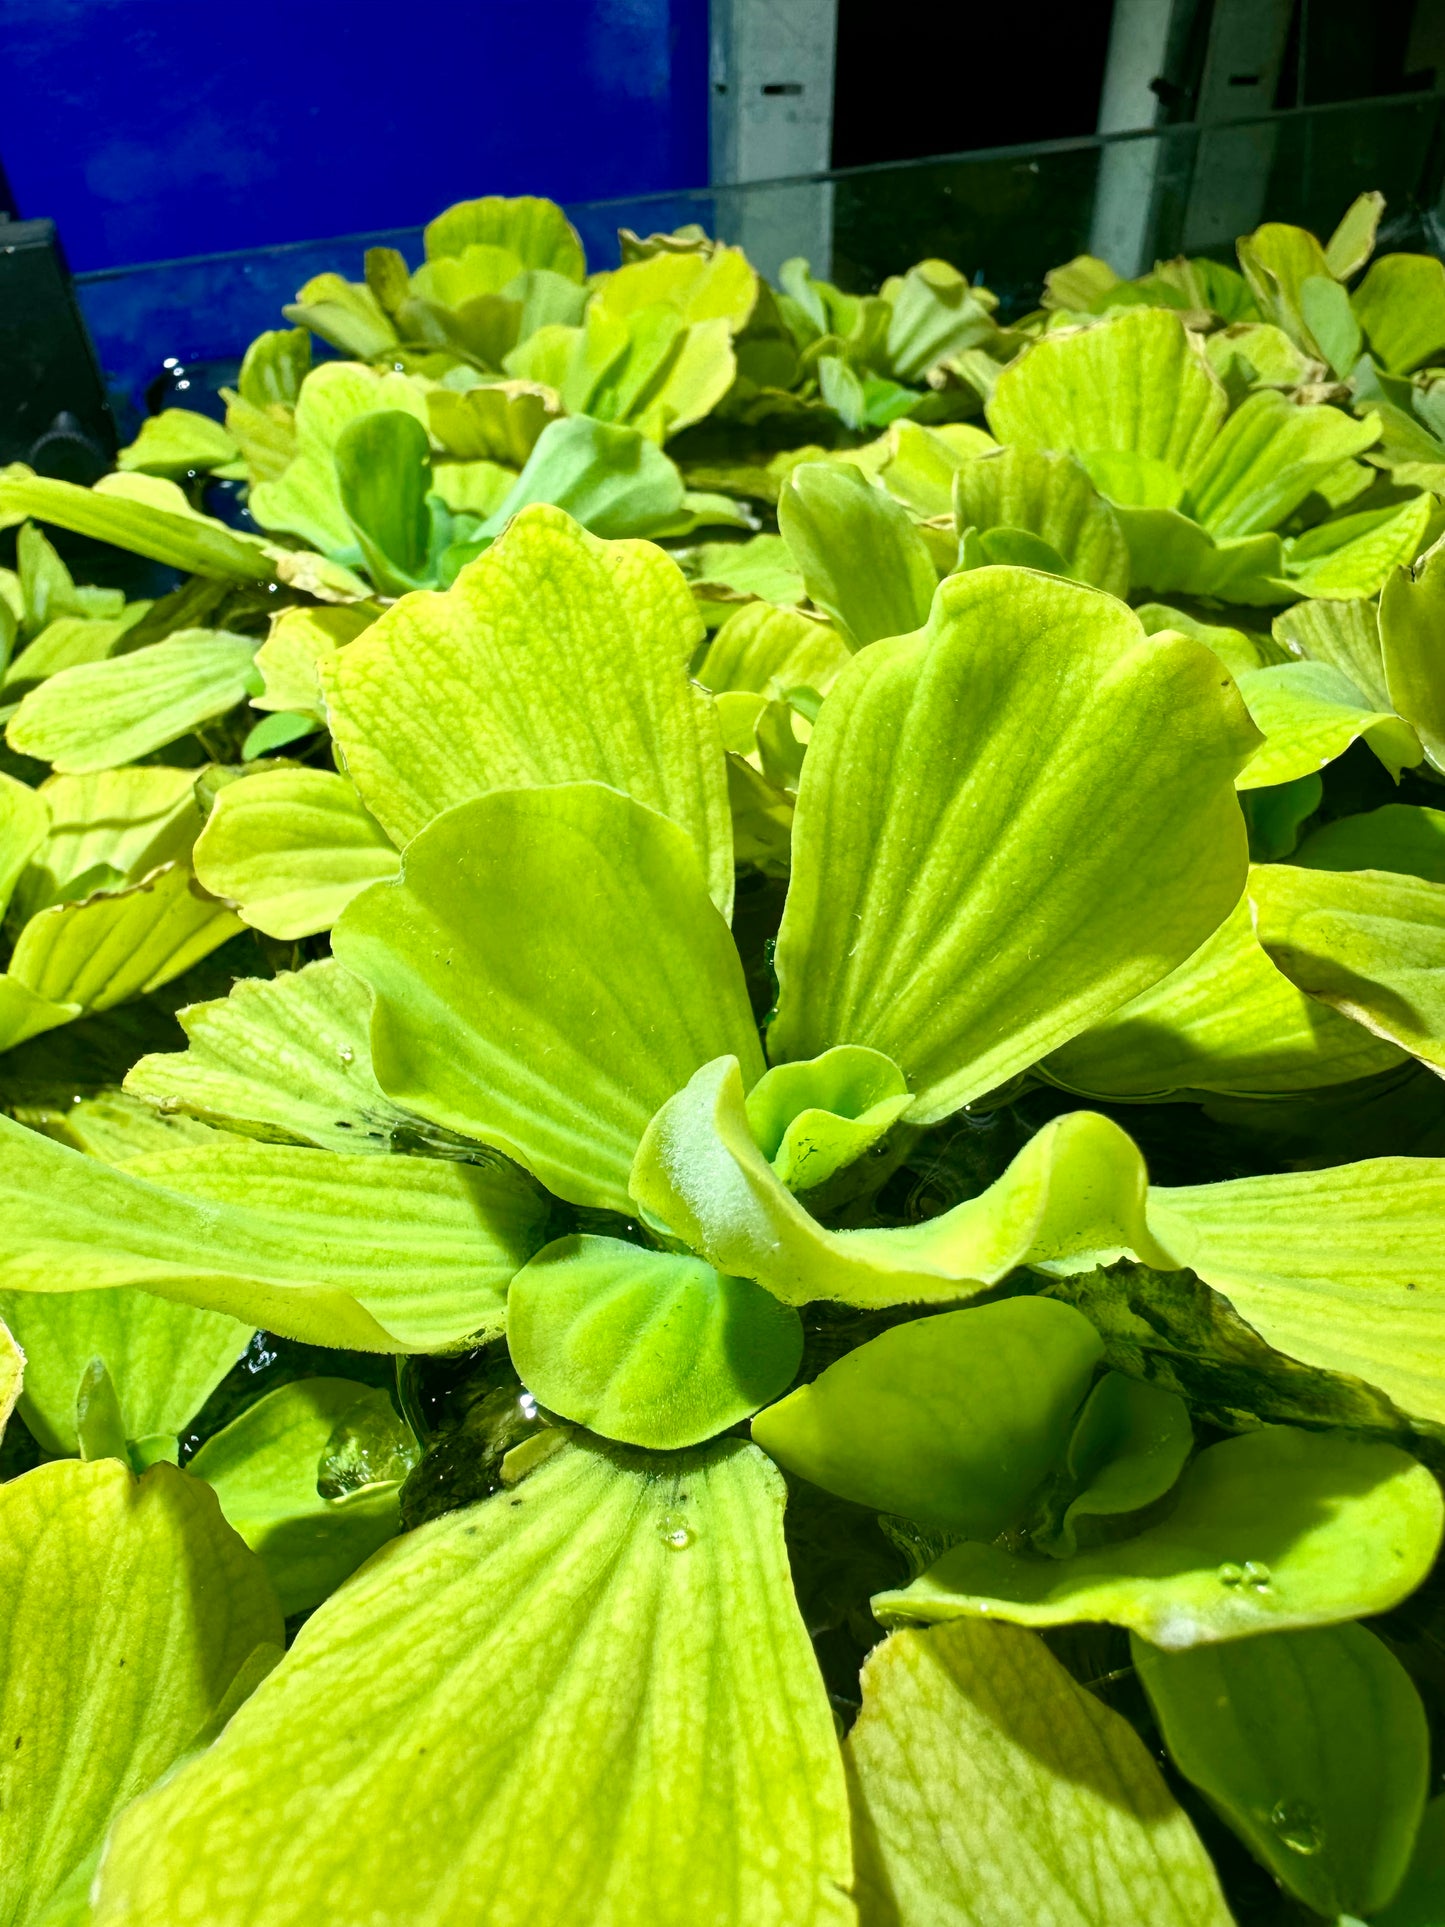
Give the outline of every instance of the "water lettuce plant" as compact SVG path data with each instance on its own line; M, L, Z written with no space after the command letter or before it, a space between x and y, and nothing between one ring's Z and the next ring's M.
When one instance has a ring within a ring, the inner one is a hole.
M1267 226L1221 263L1171 262L1131 284L1084 257L1049 275L1043 309L1005 323L991 294L933 260L857 296L790 262L776 289L701 231L622 239L619 267L593 275L561 210L533 199L464 202L428 227L422 265L373 250L360 284L323 274L247 353L225 419L159 414L94 491L11 470L0 476L17 568L0 579L6 657L0 1101L0 1921L47 1927L302 1927L302 1923L1145 1924L1321 1919L1422 1927L1440 1917L1445 1389L1445 687L1439 475L1400 460L1400 416L1428 423L1436 262L1373 253L1381 205L1365 195L1329 242ZM78 585L40 522L185 573L159 598Z

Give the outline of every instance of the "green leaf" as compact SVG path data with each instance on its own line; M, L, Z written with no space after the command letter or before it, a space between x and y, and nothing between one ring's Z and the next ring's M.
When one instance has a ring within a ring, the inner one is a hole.
M179 632L158 643L110 659L62 670L24 697L6 732L12 748L50 762L62 772L85 773L134 761L234 707L246 695L257 645L255 638L199 629Z
M1266 223L1235 244L1242 272L1262 314L1285 330L1305 350L1314 356L1319 348L1305 324L1301 310L1301 289L1311 277L1330 278L1331 272L1326 256L1315 236L1302 228L1283 223Z
M1362 348L1362 331L1347 292L1337 279L1320 276L1308 276L1300 287L1300 311L1306 327L1319 345L1332 372L1341 380L1348 380Z
M1146 638L1135 616L1112 598L1082 586L1002 568L969 571L942 584L926 631L866 650L839 676L815 727L801 778L793 844L793 879L777 945L778 1009L768 1042L775 1059L812 1058L836 1043L868 1044L897 1062L915 1091L914 1122L934 1121L996 1086L1102 1018L1182 962L1232 910L1245 878L1245 835L1232 780L1256 739L1234 686L1208 648L1187 638ZM1127 782L1132 807L1118 809L1119 783Z
M64 1067L56 1066L52 1102L14 1102L16 1119L60 1142L111 1164L123 1164L133 1157L209 1144L215 1140L211 1127L189 1118L161 1113L119 1089L99 1086L92 1095L82 1096L72 1090ZM150 1013L137 1013L143 1028Z
M852 1920L846 1792L827 1699L793 1598L781 1528L783 1481L751 1447L734 1442L661 1463L580 1446L557 1453L511 1492L412 1532L355 1578L302 1629L292 1652L211 1749L127 1815L107 1851L96 1927L147 1927L189 1905L212 1927L240 1927L264 1909L268 1927L311 1927L320 1914L438 1920L499 1894L518 1918L712 1923L733 1927L768 1921L839 1927ZM345 1785L347 1825L338 1828L335 1788Z
M1426 1807L1415 1842L1413 1855L1403 1883L1389 1906L1375 1916L1377 1927L1440 1927L1445 1920L1445 1797L1437 1797Z
M779 526L813 603L830 617L851 648L858 649L881 638L912 633L927 621L937 579L930 552L905 509L849 463L800 463L788 476L778 502Z
M112 486L90 489L47 477L12 476L0 476L0 527L32 515L50 525L106 542L189 573L245 582L268 581L274 572L259 543L232 533L220 523L192 512L180 491L160 482L149 495L115 486L119 482L145 482L140 476L107 478ZM164 493L170 487L175 504Z
M252 341L243 358L237 381L239 396L255 408L295 405L311 364L311 346L307 329L265 330Z
M1366 600L1356 599L1343 601L1315 600L1304 601L1274 617L1273 635L1295 655L1321 662L1341 672L1364 695L1372 708L1382 711L1396 707L1387 690L1376 609Z
M39 910L74 901L102 887L112 889L139 882L163 864L187 859L203 820L196 794L196 770L143 766L48 778L39 793L51 818L48 836L18 880L14 906L18 917L27 919Z
M1324 768L1360 737L1365 740L1397 782L1403 769L1417 765L1424 755L1416 732L1390 709L1371 709L1368 700L1341 671L1326 662L1295 662L1244 672L1236 678L1252 719L1266 739L1238 778L1238 787L1245 790L1278 785Z
M120 617L104 618L64 615L55 618L10 662L2 681L6 700L18 700L53 673L85 663L102 661L125 652L130 631L144 620L150 605L143 602L131 604Z
M609 1438L661 1450L697 1444L726 1430L781 1393L792 1380L802 1356L803 1330L799 1314L750 1281L721 1275L693 1257L650 1250L604 1236L567 1237L544 1248L514 1279L508 1295L508 1346L519 1377L544 1407Z
M182 479L191 473L217 470L236 463L241 451L223 426L209 417L183 408L167 408L143 421L137 438L117 454L116 463L121 470L136 470Z
M402 410L384 410L360 416L346 424L337 438L334 455L339 494L372 578L380 590L397 596L420 585L428 572L431 524L426 498L431 486L430 443L426 425Z
M4 916L17 882L35 854L45 842L51 826L51 814L46 800L35 789L0 771L0 920Z
M1341 280L1347 280L1364 266L1373 250L1380 220L1385 206L1385 197L1377 191L1368 191L1359 195L1345 212L1325 247L1325 258L1330 274Z
M502 1331L506 1284L542 1241L547 1205L521 1175L507 1166L402 1156L356 1159L327 1152L224 1138L211 1148L145 1157L113 1170L0 1117L0 1197L14 1229L0 1258L0 1289L48 1292L134 1284L164 1297L218 1311L304 1342L372 1351L443 1350Z
M1433 1475L1394 1446L1270 1425L1207 1448L1185 1470L1170 1514L1134 1537L1082 1551L1069 1560L1025 1558L998 1546L966 1541L953 1547L907 1589L877 1595L872 1607L883 1623L985 1616L1037 1627L1096 1621L1124 1626L1168 1651L1384 1611L1408 1595L1431 1568L1441 1536L1442 1499Z
M470 245L488 245L510 249L526 268L550 270L580 283L587 269L581 240L560 207L545 198L490 196L454 204L427 224L423 237L428 261L459 255Z
M886 457L878 473L888 492L920 516L932 517L952 514L954 476L974 458L993 450L997 445L987 431L972 423L945 423L932 428L911 421L894 422L883 442Z
M513 487L481 527L481 536L498 536L515 515L532 505L553 505L600 538L640 537L662 532L676 520L684 506L684 485L679 471L652 441L631 426L607 424L581 415L550 423L541 434Z
M5 1427L14 1409L22 1389L26 1359L8 1329L0 1322L0 1440L3 1440Z
M1437 884L1445 884L1445 812L1411 805L1391 804L1362 815L1339 818L1315 829L1298 852L1295 862L1306 867L1334 871L1372 870L1415 877Z
M319 665L332 728L361 799L400 846L451 806L499 789L587 781L607 783L679 824L692 839L718 905L731 905L733 870L724 758L711 701L688 682L688 663L704 632L681 572L651 545L599 542L557 510L533 507L443 596L408 597L362 637Z
M1352 297L1354 309L1376 359L1392 374L1407 374L1432 360L1445 346L1445 264L1426 254L1392 254L1377 257Z
M42 910L23 927L10 959L9 978L36 997L102 1011L170 982L237 932L240 925L229 909L197 889L188 867L170 862L134 884Z
M779 535L759 535L742 542L705 542L693 552L689 573L695 587L721 588L737 595L756 595L773 604L790 605L800 603L804 597L803 580L794 567L785 541Z
M399 881L375 887L351 904L333 935L336 954L377 995L371 1043L378 1079L389 1096L433 1121L495 1145L530 1168L551 1190L575 1202L628 1211L627 1174L649 1118L701 1065L726 1052L741 1058L753 1083L763 1069L739 957L706 888L694 844L676 824L602 784L497 791L447 813L408 845Z
M1374 871L1350 872L1306 869L1291 865L1265 865L1253 872L1250 889L1259 940L1274 964L1303 991L1445 1073L1445 884Z
M1435 1424L1445 1423L1445 1272L1439 1236L1440 1213L1445 1207L1445 1160L1388 1156L1329 1168L1180 1188L1150 1187L1149 1222L1155 1234L1176 1256L1228 1297L1235 1309L1275 1350L1326 1370L1347 1374L1382 1389L1401 1409Z
M1132 507L1116 505L1116 512L1129 545L1131 585L1161 594L1184 593L1252 606L1274 606L1299 592L1280 580L1286 563L1282 539L1272 533L1217 540L1199 525L1173 508L1154 506Z
M1255 936L1247 894L1217 931L1177 969L1044 1061L1048 1074L1069 1089L1099 1096L1145 1097L1183 1090L1256 1094L1313 1089L1372 1075L1403 1061L1399 1051L1303 993L1273 964Z
M346 607L295 606L279 612L272 620L271 630L255 656L255 666L264 677L264 689L252 698L252 707L266 711L300 712L322 722L327 718L318 679L318 662L353 640L376 620L381 610L375 604Z
M398 1485L417 1458L416 1446L385 1393L348 1379L317 1377L282 1386L259 1399L203 1444L186 1469L213 1487L228 1522L264 1564L287 1616L313 1608L400 1529ZM319 1483L335 1486L339 1472L347 1483L327 1497Z
M958 468L953 484L953 510L958 529L1027 531L1044 540L1063 558L1067 575L1124 597L1129 588L1129 553L1117 516L1099 494L1078 462L1070 456L1013 447L982 455Z
M330 1150L385 1154L400 1131L418 1124L385 1097L376 1082L369 1046L371 998L367 989L335 960L327 959L271 979L241 978L226 998L189 1006L177 1013L189 1043L185 1052L144 1055L127 1074L125 1089L155 1104L164 1115L187 1114L264 1141L299 1142Z
M975 1923L1039 1923L1039 1927L1229 1927L1231 1918L1209 1858L1133 1728L1075 1681L1036 1636L1007 1627L962 1621L932 1631L897 1631L871 1653L863 1668L863 1710L843 1747L854 1804L854 1835L860 1919L896 1927L975 1927Z
M1379 419L1369 415L1362 421L1328 406L1299 407L1278 391L1264 388L1248 396L1186 473L1191 511L1216 538L1241 537L1273 529L1285 520L1326 476L1379 439Z
M260 772L222 788L194 852L197 879L216 897L232 905L244 922L284 941L330 929L347 905L371 883L397 875L401 860L390 838L361 802L349 777L334 772L308 769L275 769Z
M348 283L342 276L331 271L313 277L298 291L295 303L285 304L282 311L287 319L314 332L344 353L363 361L395 351L399 341L396 329L368 286Z
M1174 1486L1192 1450L1193 1432L1186 1404L1176 1393L1111 1371L1097 1383L1085 1403L1069 1441L1063 1471L1074 1496L1068 1501L1056 1539L1057 1549L1072 1556L1081 1519L1112 1518L1140 1511L1163 1497Z
M0 1811L0 1908L15 1927L38 1923L71 1874L92 1858L115 1815L174 1765L255 1670L258 1647L280 1649L284 1630L273 1592L259 1565L227 1526L207 1489L169 1466L155 1466L139 1483L116 1461L65 1462L44 1465L0 1487L0 1741L7 1764L5 1804Z
M1291 539L1286 546L1286 575L1295 592L1315 597L1348 599L1374 596L1385 586L1394 570L1409 563L1417 554L1430 524L1433 498L1421 493L1398 507L1367 511L1334 519Z
M1104 1347L1087 1319L1070 1307L1042 1298L1018 1298L896 1325L845 1356L753 1420L753 1439L786 1468L840 1497L929 1525L989 1539L1020 1521L1035 1491L1062 1454Z
M1427 1794L1430 1740L1423 1705L1403 1666L1379 1639L1359 1625L1345 1624L1241 1640L1168 1655L1132 1638L1131 1655L1172 1758L1288 1893L1322 1916L1373 1915L1393 1897L1403 1879Z
M248 731L242 746L242 763L248 763L317 733L319 725L313 716L302 713L276 711L265 716Z
M1445 549L1437 543L1413 569L1399 568L1384 583L1379 606L1379 638L1385 683L1392 706L1416 728L1433 768L1445 770L1445 672L1441 666L1439 640L1445 616Z
M94 1290L44 1295L19 1292L0 1293L0 1313L25 1350L27 1366L21 1409L26 1425L47 1453L73 1456L79 1449L76 1430L76 1396L82 1375L93 1358L104 1362L119 1399L124 1440L180 1434L247 1347L253 1329L221 1313L204 1311L132 1290Z
M79 1456L84 1460L112 1458L129 1464L124 1420L115 1386L104 1361L96 1356L81 1371L74 1401L74 1427L77 1435Z
M1145 1170L1137 1149L1116 1124L1085 1112L1054 1120L1028 1142L999 1180L978 1196L919 1226L839 1232L824 1229L785 1188L754 1140L744 1103L743 1079L736 1061L724 1058L706 1066L651 1120L630 1174L632 1197L645 1211L721 1272L755 1278L787 1303L826 1298L867 1307L968 1298L1025 1262L1085 1269L1131 1252L1171 1262L1151 1237L1144 1219Z
M776 1066L767 1071L746 1097L747 1120L755 1140L783 1185L795 1192L816 1188L868 1151L909 1107L911 1099L904 1076L890 1060L860 1046L840 1046L811 1061Z
M1039 339L1003 371L986 410L989 426L1000 442L1088 457L1106 452L1138 455L1166 465L1181 478L1192 470L1218 432L1226 411L1226 396L1178 316L1162 309L1138 308L1088 329Z
M81 1006L74 1002L57 1002L39 996L8 974L0 974L0 1051L7 1050L58 1026L69 1022L81 1014Z
M753 691L774 698L783 696L787 690L804 685L825 694L851 653L833 627L793 609L775 607L759 600L736 610L717 628L698 672L698 681L714 692Z

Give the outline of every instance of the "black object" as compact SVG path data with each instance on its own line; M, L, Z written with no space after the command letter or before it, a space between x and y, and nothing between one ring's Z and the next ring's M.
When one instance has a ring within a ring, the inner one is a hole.
M0 465L20 460L40 473L84 484L92 483L110 467L118 443L101 372L79 309L53 221L19 221L0 218Z

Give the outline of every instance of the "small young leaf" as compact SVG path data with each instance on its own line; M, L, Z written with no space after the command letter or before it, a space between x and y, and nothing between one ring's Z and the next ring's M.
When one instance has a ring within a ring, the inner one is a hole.
M989 1540L1021 1519L1031 1497L1062 1454L1104 1347L1088 1320L1071 1308L1043 1298L1019 1298L896 1325L841 1359L752 1421L753 1438L788 1470L854 1503Z
M722 1276L695 1258L648 1250L609 1237L571 1237L547 1246L515 1276L508 1294L508 1347L519 1377L545 1407L608 1438L660 1450L695 1445L719 1434L780 1394L792 1380L802 1355L803 1331L799 1314L750 1281Z

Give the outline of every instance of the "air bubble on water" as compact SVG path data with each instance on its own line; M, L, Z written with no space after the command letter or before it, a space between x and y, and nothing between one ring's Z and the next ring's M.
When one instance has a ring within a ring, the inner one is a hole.
M1232 1562L1227 1562L1217 1569L1216 1576L1220 1584L1232 1588L1244 1583L1246 1576L1246 1569Z
M1269 1815L1269 1824L1284 1846L1292 1852L1305 1857L1320 1853L1324 1845L1325 1834L1320 1815L1312 1805L1303 1801L1280 1801L1274 1806Z

